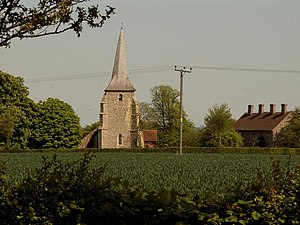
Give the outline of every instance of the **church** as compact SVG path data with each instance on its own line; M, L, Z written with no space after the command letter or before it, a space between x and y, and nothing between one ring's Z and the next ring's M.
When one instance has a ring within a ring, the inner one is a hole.
M139 129L139 116L138 103L135 94L136 89L134 88L129 79L126 58L124 35L123 28L121 28L117 45L111 80L104 92L104 94L100 102L99 127L91 132L83 138L81 143L80 148L133 148L139 146L141 142L140 139L141 137Z

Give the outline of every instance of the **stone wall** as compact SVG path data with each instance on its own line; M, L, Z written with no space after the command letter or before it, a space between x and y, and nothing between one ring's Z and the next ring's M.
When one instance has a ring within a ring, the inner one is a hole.
M136 98L133 92L106 92L101 101L100 106L100 128L101 132L100 139L100 148L128 148L135 147L137 144L139 122L138 113L138 108Z

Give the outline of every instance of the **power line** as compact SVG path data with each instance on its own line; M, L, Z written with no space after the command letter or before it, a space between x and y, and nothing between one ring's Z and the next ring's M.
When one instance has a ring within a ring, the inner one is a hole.
M276 69L270 69L256 68L252 68L234 67L218 67L200 66L191 66L195 69L212 70L232 71L237 71L254 72L259 72L276 73L287 73L296 74L300 74L300 70Z
M52 76L48 77L41 77L31 78L25 79L25 82L28 83L44 82L57 81L68 80L85 79L96 78L103 77L101 78L109 77L111 76L111 72L100 72L96 73L85 73L73 75ZM154 67L137 69L128 70L128 71L131 75L138 74L142 74L153 73L170 71L172 67L173 66L162 66L158 67Z
M40 77L24 79L26 83L49 82L53 81L74 80L79 79L104 78L109 77L111 76L111 72L96 72L94 73L85 73L73 75L64 75L58 76ZM253 72L275 73L296 74L300 74L300 70L278 69L251 68L239 67L226 67L204 66L190 66L194 69L208 70L229 71ZM169 72L173 70L173 66L156 66L158 67L153 67L127 70L128 71L130 75L147 74L165 72Z

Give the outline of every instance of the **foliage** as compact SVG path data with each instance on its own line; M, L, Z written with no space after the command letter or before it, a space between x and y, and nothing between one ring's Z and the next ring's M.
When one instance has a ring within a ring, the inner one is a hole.
M209 109L208 114L204 118L205 127L202 141L203 145L209 147L213 146L220 147L224 146L226 147L230 146L233 147L237 147L241 146L243 142L241 137L238 133L234 131L233 126L235 121L232 117L228 104L222 103L220 106L216 105Z
M84 127L83 129L82 127L82 137L83 137L85 136L98 127L99 127L100 122L99 121L94 123L93 123Z
M195 128L183 133L183 146L186 147L200 147L201 133L200 129Z
M39 105L38 117L34 126L31 137L30 144L32 148L73 148L78 146L80 142L81 134L81 129L79 119L70 105L58 99L53 98L49 98L45 101L41 101L37 104Z
M300 129L300 108L296 108L293 112L292 110L292 116L290 120L288 125L282 129L280 134L279 137L279 145L285 147L290 147L299 148L300 146L300 135L299 137Z
M158 128L158 124L154 117L154 111L150 104L145 102L139 102L139 107L140 125L140 129L145 130L149 130L156 129Z
M34 121L36 117L35 113L36 109L36 104L27 96L29 95L28 88L24 85L24 81L22 78L13 76L9 74L0 71L0 110L3 112L9 109L14 116L14 122L10 121L11 124L14 123L14 129L13 136L11 140L11 146L16 147L26 148L28 143L28 139L30 135L31 126ZM4 142L7 140L0 140L0 142Z
M162 86L158 86L151 88L150 93L151 91L152 105L154 112L154 116L155 120L159 125L160 129L163 130L168 131L174 129L179 129L179 100L178 102L179 92L175 89L174 89L169 86L168 86L160 85Z
M32 172L28 173L21 184L8 186L3 175L5 175L5 168L0 166L0 187L7 185L5 189L1 188L0 204L1 224L105 224L299 224L300 213L299 206L300 201L299 188L299 177L300 165L293 166L288 162L283 166L278 160L273 160L271 174L258 171L257 180L246 187L237 186L236 188L225 191L223 196L212 196L202 199L197 195L192 197L174 190L161 187L155 191L143 188L134 188L128 182L109 176L105 177L105 171L103 167L96 166L93 170L90 165L93 155L86 154L82 159L68 163L58 160L56 156L49 160L45 159L41 167Z
M271 176L262 171L258 171L257 176L257 181L247 189L252 193L246 197L249 198L240 199L232 204L228 207L227 216L223 221L239 222L241 224L299 224L300 212L299 208L300 198L299 192L300 164L292 167L289 161L283 166L280 161L273 159L272 162L272 167Z
M107 6L104 13L100 13L98 5L93 5L89 7L84 7L89 0L40 0L38 4L33 7L29 7L21 3L20 0L2 0L0 3L0 46L4 46L6 47L10 45L12 39L17 38L32 38L62 33L69 30L73 30L79 37L83 29L83 24L87 24L91 28L101 27L108 18L114 13L115 9L111 6Z
M93 156L86 154L82 160L70 163L64 163L60 161L54 156L52 160L44 160L43 166L32 173L29 173L22 183L16 186L12 186L10 191L5 193L4 197L1 201L2 211L1 224L99 224L173 224L180 219L181 215L176 215L176 211L180 209L175 203L177 202L177 197L175 192L162 189L157 192L153 191L133 189L127 182L123 183L117 178L111 178L103 179L103 168L99 167L93 170L88 167Z
M19 106L23 106L27 104L28 96L29 94L28 87L25 86L23 78L19 77L16 77L1 71L0 72L0 101L2 105L9 105L11 104Z
M173 153L132 153L117 152L97 153L91 165L96 167L100 165L105 165L106 169L105 176L118 176L123 180L127 180L134 186L151 189L158 189L162 187L175 190L181 193L193 194L198 193L201 199L210 194L222 194L223 191L241 185L245 186L255 180L255 170L258 168L263 171L270 171L271 166L268 153L261 154L253 154L254 151L249 154L233 154L233 150L229 153L211 154L218 149L206 149L207 153L192 153L187 153L185 149L182 157L176 156L176 149L172 149ZM33 169L38 168L42 163L41 156L51 157L54 153L42 152L30 153L0 153L0 161L5 161L9 167L8 174L10 181L18 181L22 179L23 175L23 171L26 171L26 167ZM84 154L80 152L69 153L70 149L60 153L56 153L59 159L68 162L72 160L77 160ZM274 158L279 159L284 162L288 160L288 156L282 155L274 155ZM297 155L293 157L293 164L300 162L300 157ZM231 151L223 148L222 151L229 152Z
M179 128L178 130L172 129L174 130L168 131L163 130L159 131L158 136L158 146L163 148L167 148L172 147L179 146Z
M156 86L150 89L151 97L151 104L144 103L140 103L141 113L141 126L147 129L159 129L159 138L158 145L161 147L172 147L180 145L179 144L180 110L180 106L178 98L179 96L179 92L171 87L166 85L159 85L161 86ZM186 114L183 110L183 132L191 131L194 127L193 123L188 119Z
M0 135L2 135L6 140L6 148L9 148L10 146L10 140L12 137L14 132L15 124L17 119L16 115L20 114L16 112L19 112L18 108L10 106L7 107L3 106L5 107L1 107L0 122Z

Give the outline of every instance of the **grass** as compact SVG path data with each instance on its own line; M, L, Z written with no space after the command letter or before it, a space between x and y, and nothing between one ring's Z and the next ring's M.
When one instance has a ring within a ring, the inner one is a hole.
M220 194L226 189L246 185L254 180L256 176L257 169L263 170L267 172L271 170L271 157L281 160L283 163L289 161L289 155L251 154L212 154L188 153L181 156L170 153L95 153L96 156L91 163L91 167L104 166L106 171L105 176L117 176L129 181L132 185L144 188L156 190L163 187L176 190L180 192L193 194L197 193L201 196L213 194ZM19 182L25 174L27 170L32 170L42 165L43 157L51 158L55 153L0 153L0 162L5 162L8 167L8 175L11 182ZM61 160L68 161L79 160L84 153L74 152L72 153L56 153ZM292 164L300 163L300 155L295 155L291 157Z

